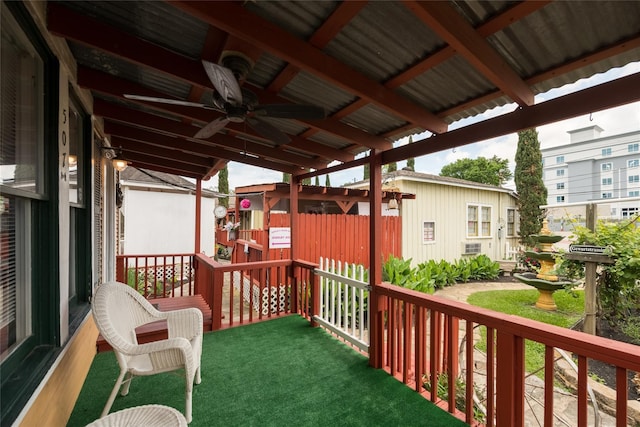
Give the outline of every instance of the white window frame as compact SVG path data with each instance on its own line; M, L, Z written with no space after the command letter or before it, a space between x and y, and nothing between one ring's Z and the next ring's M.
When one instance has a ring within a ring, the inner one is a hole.
M556 175L557 177L564 176L565 176L565 169L559 169L557 170L556 171Z
M640 197L640 190L633 190L628 192L628 197Z
M629 175L628 178L628 183L632 184L640 182L640 175Z
M565 196L563 195L561 195L556 197L556 202L559 203L564 203L565 201Z
M565 159L564 161L564 157L563 155L561 156L557 156L556 158L556 162L557 164L564 163Z
M505 233L506 237L517 237L516 222L517 216L517 212L516 208L506 208L506 229Z
M601 198L604 199L609 199L613 198L612 192L604 192L601 194Z
M605 186L612 185L612 178L610 177L604 177L606 178L602 178L601 185Z
M559 183L556 184L556 189L559 190L564 190L565 188L565 183L563 182Z
M436 222L433 220L426 220L422 222L422 240L423 244L436 244ZM428 225L432 226L431 227L431 232L428 231ZM429 239L429 233L432 236Z
M628 169L631 169L640 167L640 159L630 159L627 164Z
M612 155L612 151L611 147L606 147L608 148L603 148L601 152L602 153L602 157L608 157Z
M629 153L636 152L640 151L640 144L636 143L634 143L628 145L628 151Z
M606 163L602 163L601 166L601 171L604 172L608 172L612 171L612 163L608 162Z
M466 211L466 220L467 238L491 238L492 224L493 208L491 205L487 205L472 203L468 203ZM476 234L469 234L471 222L474 222ZM475 218L470 218L470 208L475 208ZM489 216L487 221L483 216L483 212L485 212L488 208ZM484 225L488 225L488 230L485 229Z

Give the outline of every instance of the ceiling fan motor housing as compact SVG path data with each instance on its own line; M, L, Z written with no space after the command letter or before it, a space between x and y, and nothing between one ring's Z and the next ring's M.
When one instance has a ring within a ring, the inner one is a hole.
M221 54L220 65L221 65L231 70L238 81L242 81L246 79L250 72L253 67L253 62L245 55L239 52L233 51L226 51Z

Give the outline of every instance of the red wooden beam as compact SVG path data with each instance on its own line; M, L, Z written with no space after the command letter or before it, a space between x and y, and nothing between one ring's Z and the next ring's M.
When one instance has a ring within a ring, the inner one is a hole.
M192 2L170 1L176 7L235 36L246 40L300 68L319 76L362 98L367 99L385 109L436 133L446 132L448 124L414 103L387 89L382 85L323 52L305 41L297 38L281 28L262 19L235 2L217 2L215 8L209 7L205 2Z

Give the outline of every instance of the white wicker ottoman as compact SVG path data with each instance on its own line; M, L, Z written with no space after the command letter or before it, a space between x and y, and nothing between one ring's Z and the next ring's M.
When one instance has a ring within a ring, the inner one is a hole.
M171 407L160 405L144 405L125 409L111 413L87 425L87 427L165 427L172 426L187 427L186 419L183 414Z

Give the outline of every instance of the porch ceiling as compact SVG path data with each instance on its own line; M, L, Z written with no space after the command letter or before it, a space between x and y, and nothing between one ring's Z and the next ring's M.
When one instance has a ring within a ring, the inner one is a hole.
M396 161L478 141L640 99L640 74L534 106L535 95L640 59L640 1L509 2L505 1L393 2L267 1L253 2L146 2L61 1L48 3L47 25L50 32L66 39L77 64L78 84L91 91L95 101L92 112L104 120L104 129L112 146L121 148L120 156L136 166L205 180L217 173L229 160L290 173L326 168L333 161L348 163L357 155L371 149L383 151L383 162ZM217 63L230 52L239 52L254 63L242 85L256 94L261 104L282 103L314 104L327 110L326 120L264 119L290 137L290 143L276 144L254 132L247 124L230 122L222 131L207 139L192 138L199 128L220 115L216 110L126 99L124 93L212 104L213 90L200 59ZM511 114L448 132L449 123L514 101L521 107ZM392 141L427 130L437 135L408 146L392 149Z

